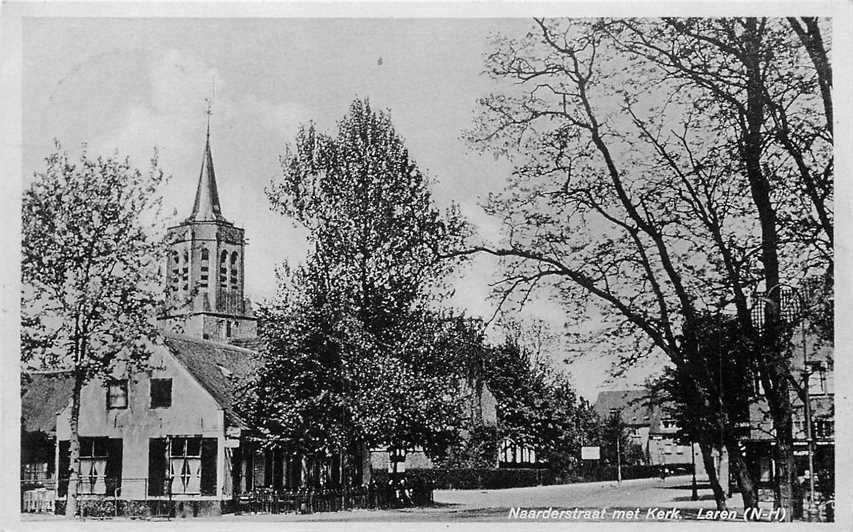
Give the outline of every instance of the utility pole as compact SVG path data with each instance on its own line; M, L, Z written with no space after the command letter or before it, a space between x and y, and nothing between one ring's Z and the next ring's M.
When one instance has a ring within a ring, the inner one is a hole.
M621 431L617 436L616 442L617 450L617 480L620 485L622 481L621 462L621 451L620 447Z
M617 428L616 437L617 465L617 481L620 486L622 481L621 462L621 444L620 442L622 433L621 420L621 412L616 408L610 410L612 417L617 420L616 424Z
M818 512L815 503L815 482L814 459L814 442L812 426L812 418L810 392L809 386L811 374L815 371L810 368L813 366L821 368L820 362L804 360L805 364L803 384L804 390L804 406L809 474L809 501L807 509L807 516L809 521L813 521L817 520ZM805 329L804 332L803 341L804 357L806 354Z
M695 449L695 442L691 441L691 448L692 470L692 490L691 501L697 501L698 499L696 472Z

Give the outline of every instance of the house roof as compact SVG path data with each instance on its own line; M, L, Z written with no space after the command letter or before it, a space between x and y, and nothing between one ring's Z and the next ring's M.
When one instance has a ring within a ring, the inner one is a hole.
M236 346L181 336L166 335L163 342L174 356L213 397L216 402L223 408L227 423L245 428L244 423L234 408L235 398L234 391L239 379L257 370L259 363L256 352Z
M622 420L628 425L641 426L651 425L651 410L649 406L647 392L644 390L612 390L600 392L593 406L594 411L602 418L608 417L613 409L621 411Z
M70 372L64 371L62 372L37 372L23 373L21 377L21 384L22 392L21 403L22 429L27 432L33 432L40 431L46 433L55 432L58 412L67 406L73 392L73 376Z

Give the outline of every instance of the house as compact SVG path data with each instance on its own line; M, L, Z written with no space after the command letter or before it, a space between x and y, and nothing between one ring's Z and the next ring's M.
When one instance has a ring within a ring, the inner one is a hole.
M149 359L147 371L117 373L110 381L94 380L86 384L81 392L81 410L79 418L80 454L80 483L77 491L80 497L110 495L126 500L158 500L193 501L192 513L220 513L236 493L246 490L247 469L252 468L251 448L240 439L245 426L233 410L232 379L253 369L254 353L239 347L181 336L167 334ZM68 476L61 473L69 469L70 405L62 410L57 419L57 469L60 473L57 496L62 499L68 492Z
M609 418L612 414L618 412L623 423L627 426L629 441L641 447L648 460L648 445L650 433L652 411L647 401L647 393L643 390L610 390L608 391L600 391L592 408L602 420Z
M667 466L695 464L698 475L705 475L704 464L698 446L685 445L678 440L679 425L667 412L666 405L650 399L646 390L612 390L600 392L593 406L594 411L604 420L617 411L627 428L630 442L642 448L646 462L650 465Z

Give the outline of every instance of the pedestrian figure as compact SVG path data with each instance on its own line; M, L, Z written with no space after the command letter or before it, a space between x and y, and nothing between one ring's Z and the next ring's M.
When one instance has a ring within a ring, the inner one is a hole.
M667 472L667 468L662 466L660 470L660 473L662 482L665 482L667 476L668 470Z
M411 496L407 487L405 477L400 482L400 496L401 504L405 507L411 506L412 504Z

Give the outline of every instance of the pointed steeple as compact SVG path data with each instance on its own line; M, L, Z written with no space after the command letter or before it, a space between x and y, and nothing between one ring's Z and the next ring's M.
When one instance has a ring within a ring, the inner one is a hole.
M202 164L193 209L188 221L226 221L221 212L210 145L210 107L207 112L208 113L206 140Z

